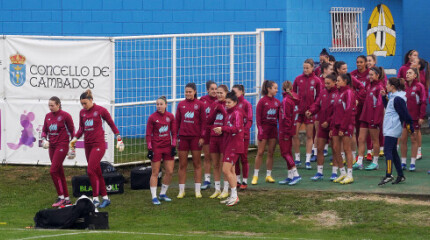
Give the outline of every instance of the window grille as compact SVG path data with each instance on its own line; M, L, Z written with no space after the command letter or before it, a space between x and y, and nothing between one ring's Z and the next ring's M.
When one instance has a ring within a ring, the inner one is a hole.
M362 12L366 9L362 8L340 7L332 7L330 12L331 14L332 46L330 49L331 52L363 52L363 33L362 16Z

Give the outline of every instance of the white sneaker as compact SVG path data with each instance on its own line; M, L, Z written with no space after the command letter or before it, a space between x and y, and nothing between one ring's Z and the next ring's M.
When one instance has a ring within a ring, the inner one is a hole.
M417 155L417 160L421 160L422 158L422 154L420 151Z
M229 197L225 199L220 201L221 204L226 204L230 201L230 197Z
M238 197L234 198L232 198L230 197L228 202L225 204L228 206L233 206L237 204L238 202L239 204L239 199Z

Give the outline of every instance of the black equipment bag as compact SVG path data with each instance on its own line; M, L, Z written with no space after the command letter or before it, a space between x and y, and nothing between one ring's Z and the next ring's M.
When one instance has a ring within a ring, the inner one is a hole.
M95 207L91 200L87 198L82 198L77 201L75 205L63 208L57 209L47 209L41 210L37 212L34 218L35 226L37 228L60 229L71 229L76 228L75 223L79 218L85 218L95 211Z
M135 190L142 189L150 189L150 178L152 174L152 168L150 167L139 166L132 169L131 172L130 177L131 189ZM161 168L158 177L158 184L157 184L160 188L162 180L162 179Z
M106 189L108 194L120 194L124 192L124 184L125 180L122 174L118 172L112 172L108 173L103 173L104 181L105 179ZM85 195L92 196L92 189L90 181L88 175L82 175L80 176L76 176L72 177L72 181L73 195L75 197L80 197L81 195Z
M90 212L89 215L82 218L78 218L74 225L76 229L87 229L91 230L102 229L109 229L108 212Z
M115 172L117 171L113 165L109 162L105 161L101 161L100 164L100 168L101 166L102 173L106 173Z

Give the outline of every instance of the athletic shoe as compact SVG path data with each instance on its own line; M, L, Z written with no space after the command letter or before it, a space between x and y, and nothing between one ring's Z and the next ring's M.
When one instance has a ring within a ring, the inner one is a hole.
M159 200L167 202L171 202L172 200L165 194L161 194L163 195L159 195Z
M336 173L332 173L331 178L330 176L330 181L333 181L338 178L338 175Z
M414 171L416 170L415 164L410 164L409 171L413 172Z
M379 169L379 165L374 163L372 163L366 167L365 170L370 171L371 170L375 170Z
M110 205L111 201L108 199L103 199L101 205L100 203L99 208L105 208Z
M323 180L324 176L323 178L323 174L317 173L316 174L316 175L310 178L313 182L314 181Z
M401 165L402 170L406 170L407 168L407 164L403 163Z
M100 205L100 202L97 200L93 200L93 204L94 204L96 208Z
M301 166L301 161L295 161L295 165L297 166Z
M373 159L373 155L371 153L367 153L366 158L367 161L372 161Z
M201 187L201 190L205 190L210 188L211 184L212 183L208 181L204 181L204 182Z
M417 154L417 160L421 160L422 158L422 153L421 152Z
M386 175L384 178L383 177L380 183L377 184L380 186L390 182L394 180L394 177L392 175L387 177Z
M299 176L295 177L293 177L292 181L287 184L291 186L294 185L295 185L301 181L301 177Z
M340 180L340 184L349 184L354 182L354 181L353 177L345 177L341 182Z
M384 151L382 150L380 150L379 155L379 157L384 157Z
M218 197L218 199L223 199L228 197L229 195L229 193L227 192L222 192Z
M316 162L317 158L317 156L316 155L312 155L310 161L312 162Z
M306 169L308 170L312 169L311 163L310 162L306 162L305 165Z
M356 163L353 165L353 169L356 170L362 170L364 168L363 164L360 164Z
M346 175L342 175L337 178L332 181L335 183L339 183L346 178Z
M328 151L324 149L323 153L324 151L324 155L325 157L328 156Z
M65 199L57 198L56 202L52 204L52 207L59 207L63 205L65 201Z
M212 199L217 198L221 193L221 191L217 190L209 197Z
M230 201L230 197L229 197L225 199L220 201L220 204L225 204Z
M271 177L273 176L266 176L265 181L269 183L275 183L275 180Z
M200 192L196 192L195 195L195 196L197 199L202 198L202 194Z
M253 176L251 184L253 185L257 185L258 180L258 176Z
M152 204L155 205L161 205L161 203L158 198L157 199L156 197L152 199Z
M428 174L430 174L430 170L429 169Z
M64 200L63 204L59 207L63 207L72 205L72 202L69 200Z
M241 183L239 182L237 182L237 188L238 190L241 186Z
M228 202L225 204L228 206L233 206L237 204L238 202L239 204L239 198L237 197L235 198L230 198Z
M240 190L246 190L247 188L247 183L243 182L240 186Z
M398 184L405 181L407 179L403 176L398 176L394 182L391 183L394 184Z
M287 178L278 182L280 185L286 185L292 181L292 179L291 178Z
M181 199L185 197L185 191L183 192L179 192L179 194L177 196L178 199Z

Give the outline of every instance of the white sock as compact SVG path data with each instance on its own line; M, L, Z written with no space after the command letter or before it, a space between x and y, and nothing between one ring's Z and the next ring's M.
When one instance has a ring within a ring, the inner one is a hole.
M421 147L418 147L418 154L421 154Z
M313 149L312 149L314 153L314 155L317 155L317 147L316 149L314 145L313 144Z
M346 172L345 167L344 167L340 168L341 177L342 176L346 175Z
M348 168L347 171L347 176L352 178L352 173L353 169L352 168Z
M232 188L231 189L231 196L229 197L233 198L237 198L237 191L236 187Z
M414 166L416 162L416 158L411 158L411 164L414 164Z
M353 158L353 162L356 158L356 151L352 151Z
M150 191L151 191L152 198L156 198L157 197L156 190L157 192L157 187L150 187Z
M382 145L380 148L380 151L383 151L384 149L384 147Z
M201 187L201 183L195 183L195 193L200 193Z
M58 198L63 199L64 199L64 195L59 195Z
M310 162L311 154L306 153L306 162Z
M373 152L371 150L367 150L367 154L371 154ZM398 145L397 144L397 146L398 146Z
M317 172L321 174L323 174L323 165L317 165Z
M240 176L238 174L236 177L238 183L240 183Z
M397 152L399 149L399 145L397 145Z
M300 161L300 153L295 153L295 161Z
M204 174L205 178L205 181L210 182L211 182L211 174Z
M229 188L229 184L228 181L224 181L224 187L223 191L224 193L228 193Z
M258 177L259 171L259 169L254 169L254 177Z
M272 170L267 170L266 172L266 176L271 176Z
M106 196L102 196L102 199L107 200L109 199L107 195Z
M93 201L96 201L94 200L99 201L99 198L97 197L93 197Z
M220 181L215 181L215 189L216 191L220 191Z
M179 192L182 193L185 191L185 184L179 184Z
M401 158L401 160L402 164L406 164L407 160L407 158Z
M362 165L363 163L363 158L365 157L361 156L358 156L357 163L358 165Z
M338 167L337 166L333 166L332 168L332 172L333 174L337 174Z
M165 195L168 189L169 185L162 184L160 192L160 195Z
M341 152L342 159L345 159L345 152Z
M297 169L298 168L294 168L292 169L293 177L299 177L299 175Z
M293 177L293 170L288 170L288 178L292 179Z
M70 200L70 197L65 197L65 200Z
M242 184L243 183L247 184L247 178L243 178L242 180Z
M373 156L373 162L374 164L378 164L378 162L379 156L375 156L374 158Z
M324 150L325 149L327 152L328 150L328 148L329 144L325 144Z

